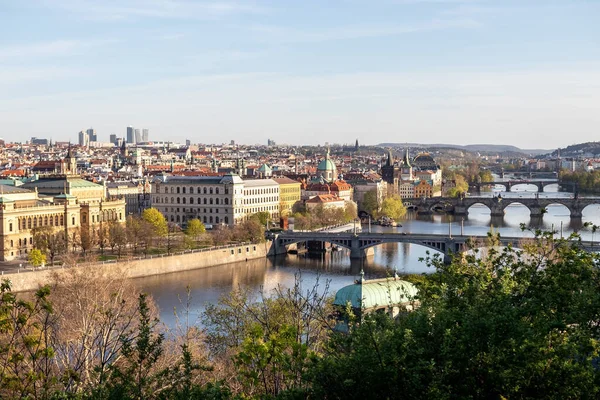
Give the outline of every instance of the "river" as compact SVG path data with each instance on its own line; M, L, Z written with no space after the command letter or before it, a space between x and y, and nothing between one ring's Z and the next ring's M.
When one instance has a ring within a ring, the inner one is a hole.
M362 261L350 260L348 251L331 252L316 256L300 255L290 255L268 259L262 259L178 273L140 278L135 281L141 289L152 295L159 307L161 320L168 326L175 327L176 321L173 310L183 310L186 299L186 286L190 288L191 301L190 322L195 322L207 303L214 303L223 295L240 286L247 287L257 294L261 288L268 293L278 285L289 286L294 283L295 275L300 273L304 285L313 286L318 279L323 289L327 281L331 292L352 283L363 268L366 278L384 277L396 270L400 273L422 273L431 271L419 258L425 257L427 249L418 245L391 243L375 247L373 255ZM383 228L379 226L371 226L372 231L392 230L400 232L425 233L447 233L471 235L484 235L492 229L504 236L532 236L531 232L521 232L520 224L524 223L533 228L552 229L566 236L577 230L585 240L600 239L600 231L594 239L590 230L581 228L584 222L600 223L600 205L592 205L584 208L582 221L571 222L567 208L558 204L549 206L542 222L530 221L529 210L524 206L515 204L507 207L504 219L491 218L489 209L481 204L470 208L468 217L464 219L443 215L423 216L407 215L400 228ZM502 192L503 187L498 187L480 196L525 197L534 197L537 187L528 185L513 186L511 193ZM569 197L573 194L558 192L557 185L549 185L539 197ZM362 229L370 229L365 224Z

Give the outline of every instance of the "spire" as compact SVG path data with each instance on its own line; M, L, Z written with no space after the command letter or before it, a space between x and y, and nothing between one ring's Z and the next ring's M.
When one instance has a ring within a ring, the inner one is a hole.
M363 269L361 268L360 274L360 278L359 282L361 283L365 282L364 276L365 274Z
M386 166L392 166L394 165L393 154L392 156L392 151L390 148L388 151L386 163Z
M69 140L68 149L67 158L72 158L72 154L71 143Z
M410 165L409 150L407 146L405 154L403 161L403 164L407 167L408 167L412 166Z

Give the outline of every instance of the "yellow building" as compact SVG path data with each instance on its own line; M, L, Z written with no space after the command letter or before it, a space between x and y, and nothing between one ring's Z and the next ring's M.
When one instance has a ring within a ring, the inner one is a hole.
M69 249L75 242L76 236L79 231L97 229L103 221L112 221L125 222L125 201L121 199L106 199L103 186L87 181L75 176L56 175L28 183L19 187L0 185L0 261L12 260L20 257L24 258L33 247L33 229L39 227L50 226L57 232L63 231Z
M292 211L294 205L301 200L301 183L286 177L274 177L273 180L279 184L280 210L280 216L284 217L290 215Z
M414 195L416 198L431 197L433 196L433 188L432 184L424 180L421 180L415 185L414 190Z

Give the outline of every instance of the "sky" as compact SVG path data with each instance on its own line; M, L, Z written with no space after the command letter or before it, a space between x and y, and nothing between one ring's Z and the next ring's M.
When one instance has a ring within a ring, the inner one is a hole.
M150 140L191 141L195 143L266 143L269 138L283 144L362 143L400 142L469 144L488 143L547 149L600 139L600 0L255 0L0 0L0 136L9 141L26 141L32 136L77 141L77 133L93 126L102 142L112 134L125 137L127 126L150 129Z

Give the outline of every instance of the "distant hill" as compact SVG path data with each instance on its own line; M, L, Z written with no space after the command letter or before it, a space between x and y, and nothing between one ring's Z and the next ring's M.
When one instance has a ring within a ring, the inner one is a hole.
M588 142L584 143L574 144L560 149L560 153L561 157L596 157L600 156L600 142ZM557 150L554 150L547 155L553 156L557 156Z
M402 147L421 148L425 149L430 148L450 148L459 149L471 152L494 153L519 153L525 155L536 155L549 153L550 151L546 149L521 149L515 146L509 145L479 144L462 145L446 144L430 144L408 143L382 143L378 146L387 147Z

